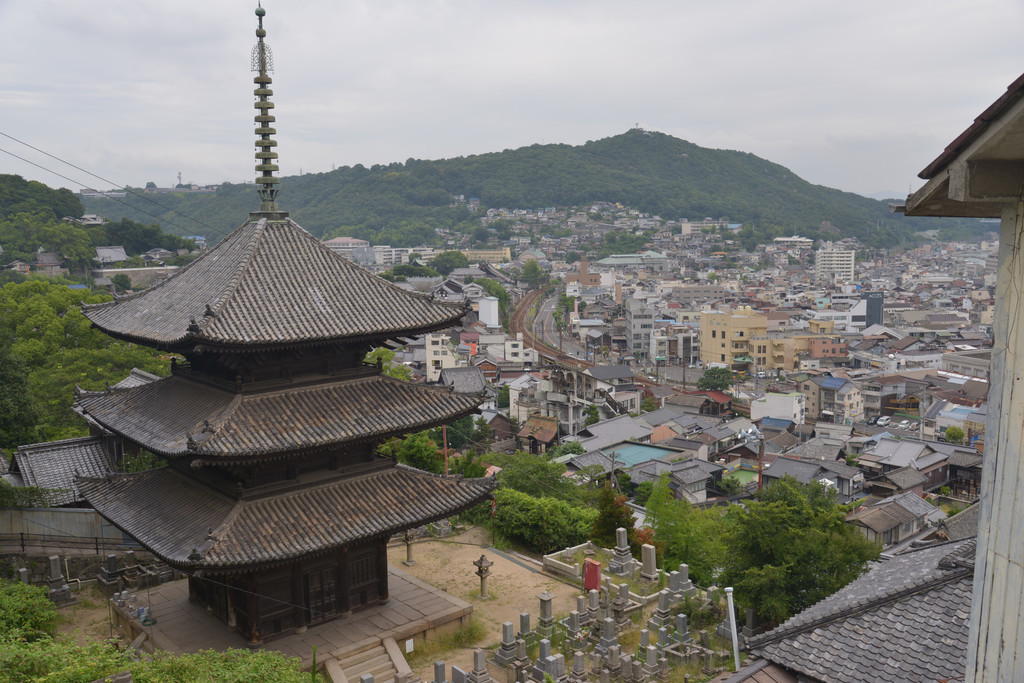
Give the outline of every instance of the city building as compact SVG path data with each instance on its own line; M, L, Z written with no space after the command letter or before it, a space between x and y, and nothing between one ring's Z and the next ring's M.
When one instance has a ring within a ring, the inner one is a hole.
M701 311L700 336L701 359L706 367L725 367L739 371L753 371L757 365L764 367L767 363L768 352L767 335L767 317L747 306L730 311Z
M835 284L852 282L854 278L855 251L836 248L831 242L826 242L815 254L815 278L818 283L824 283Z

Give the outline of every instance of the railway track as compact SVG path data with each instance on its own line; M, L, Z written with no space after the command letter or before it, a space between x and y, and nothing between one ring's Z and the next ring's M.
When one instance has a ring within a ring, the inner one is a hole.
M545 343L533 333L531 322L536 314L536 308L544 295L544 290L534 290L523 297L513 310L509 320L512 334L522 333L525 346L534 348L540 356L550 363L572 367L577 370L583 370L592 367L594 363L577 358Z

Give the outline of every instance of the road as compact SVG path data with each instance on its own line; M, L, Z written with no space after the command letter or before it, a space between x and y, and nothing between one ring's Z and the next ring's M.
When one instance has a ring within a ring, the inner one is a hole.
M545 300L538 307L537 314L532 324L534 335L544 343L556 349L560 348L563 352L582 359L584 355L583 348L567 334L562 334L561 344L559 338L559 334L554 319L553 314L559 298L556 296Z

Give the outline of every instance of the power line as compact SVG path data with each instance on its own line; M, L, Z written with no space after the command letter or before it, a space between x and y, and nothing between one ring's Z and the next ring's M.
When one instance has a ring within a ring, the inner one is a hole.
M144 194L137 192L126 185L122 185L91 172L83 168L1 131L0 135L25 146L48 157L120 189L133 196L155 205L165 210L195 223L213 232L214 236L223 237L227 233L201 221L163 204ZM13 153L0 147L1 151L22 161L84 188L88 187L87 184L64 175L54 170ZM185 232L190 229L167 220L167 219L114 197L106 197L159 220Z

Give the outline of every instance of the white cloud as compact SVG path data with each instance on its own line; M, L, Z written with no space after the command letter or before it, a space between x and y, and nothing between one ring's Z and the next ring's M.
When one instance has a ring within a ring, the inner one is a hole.
M645 0L629 3L595 0L479 2L475 0L389 0L280 2L267 0L266 28L276 60L274 88L283 174L329 170L333 164L378 163L481 153L536 143L579 143L620 133L637 123L707 146L748 151L788 167L808 181L857 192L906 191L924 167L1019 75L1023 47L1016 35L1024 10L1017 0L865 2ZM36 0L0 4L0 20L9 32L0 60L1 130L110 179L132 184L173 182L178 171L194 182L238 181L252 177L252 87L249 60L256 24L249 1L142 3L130 0ZM68 184L2 154L3 169L54 184ZM55 163L4 139L1 147L48 166Z

